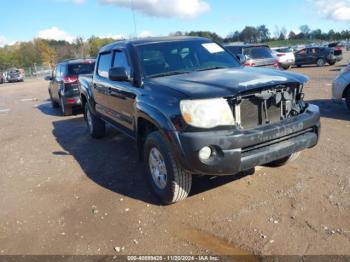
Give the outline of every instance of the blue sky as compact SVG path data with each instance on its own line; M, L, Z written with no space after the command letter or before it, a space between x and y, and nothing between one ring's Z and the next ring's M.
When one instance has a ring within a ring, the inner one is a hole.
M14 41L26 41L38 36L45 38L60 38L69 40L77 36L87 38L92 35L101 36L115 36L122 35L126 37L134 34L134 28L131 9L131 4L135 9L138 35L151 35L155 36L164 35L177 31L206 30L213 31L224 36L236 30L240 30L247 25L257 26L263 24L267 25L272 33L276 30L276 26L284 27L288 30L297 30L301 24L307 24L313 29L319 28L325 31L332 29L339 30L350 29L350 0L335 0L331 1L319 0L253 0L247 1L225 0L25 0L3 0L1 4L0 29L0 44L10 43Z

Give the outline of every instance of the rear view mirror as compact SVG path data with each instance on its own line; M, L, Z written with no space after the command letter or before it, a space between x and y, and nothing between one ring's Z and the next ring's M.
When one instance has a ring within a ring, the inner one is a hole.
M129 81L129 77L126 68L122 67L114 67L116 68L111 68L109 71L109 79L112 81L118 81L122 82L125 81Z
M242 54L238 54L237 56L237 60L238 59L240 64L243 65L245 64L247 60L246 56Z

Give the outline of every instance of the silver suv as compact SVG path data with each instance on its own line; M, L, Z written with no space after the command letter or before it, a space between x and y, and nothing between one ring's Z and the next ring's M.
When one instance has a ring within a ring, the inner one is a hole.
M334 81L332 87L332 95L333 99L337 100L341 100L345 99L346 104L350 111L350 59L349 62L348 66L343 69L340 74Z

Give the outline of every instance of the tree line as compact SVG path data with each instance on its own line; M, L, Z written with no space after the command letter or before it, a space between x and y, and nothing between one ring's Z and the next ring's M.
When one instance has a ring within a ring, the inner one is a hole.
M96 56L100 48L105 45L116 41L111 38L101 38L93 36L84 41L82 38L78 38L72 43L64 41L37 39L27 42L22 42L0 48L0 70L4 70L12 67L23 68L32 68L36 65L45 65L53 67L59 61L67 59L80 58L92 58ZM272 33L264 24L256 27L251 26L247 26L241 31L235 31L226 37L222 37L214 32L206 31L176 32L169 35L176 36L197 36L209 38L219 43L238 42L252 43L265 42L269 42L279 40L299 40L322 41L333 41L350 39L350 30L345 30L338 32L331 30L325 33L320 29L311 30L308 25L304 25L300 26L298 33L291 31L288 32L284 27L280 28L276 27Z

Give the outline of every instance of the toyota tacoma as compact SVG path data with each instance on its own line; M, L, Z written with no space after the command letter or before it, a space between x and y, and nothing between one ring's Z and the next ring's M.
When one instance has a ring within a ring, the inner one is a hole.
M81 102L85 109L85 117L91 137L100 138L105 135L107 122L134 140L138 149L138 156L142 161L153 192L167 205L185 199L191 191L192 175L233 175L260 165L279 166L295 159L302 150L314 147L318 141L320 129L320 114L317 106L304 102L304 85L309 78L300 74L262 68L242 67L235 57L222 46L205 38L188 37L166 37L115 42L102 48L99 53L93 75L79 76Z

